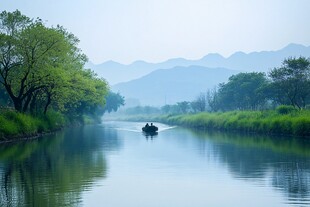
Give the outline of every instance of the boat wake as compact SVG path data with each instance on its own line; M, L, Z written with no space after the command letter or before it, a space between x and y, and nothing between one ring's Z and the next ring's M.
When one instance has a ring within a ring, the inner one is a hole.
M108 128L112 128L119 131L126 131L140 133L142 132L142 127L144 127L146 123L144 122L128 122L112 121L108 121L110 122L105 122L103 125ZM161 132L172 129L178 127L176 126L171 126L160 123L158 123L154 122L153 124L158 127L158 131L156 132Z
M121 131L136 132L141 133L142 129L141 131L142 126L141 128L121 128L119 127L114 129ZM159 126L158 129L157 133L158 132L160 132L175 128L178 126L166 126L162 127L164 126Z
M115 128L116 130L123 131L137 132L141 132L141 128L140 130L136 129L120 128Z
M167 127L159 128L158 132L164 131L178 127L176 126L169 126L171 127Z

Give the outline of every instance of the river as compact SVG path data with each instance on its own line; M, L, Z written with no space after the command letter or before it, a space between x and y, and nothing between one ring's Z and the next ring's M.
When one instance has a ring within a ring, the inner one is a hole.
M240 207L269 206L310 206L310 142L302 139L292 138L241 135L234 133L229 133L195 130L155 123L159 128L159 134L152 136L147 136L140 131L144 123L132 122L106 122L102 124L71 128L33 140L0 145L0 206L94 206L117 207L169 207L236 206Z

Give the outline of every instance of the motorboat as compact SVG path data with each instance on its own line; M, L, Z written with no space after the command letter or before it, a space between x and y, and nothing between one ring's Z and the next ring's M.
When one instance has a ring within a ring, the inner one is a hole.
M156 126L152 124L150 125L146 124L143 128L142 126L142 131L148 133L154 133L158 131L158 127L156 127Z

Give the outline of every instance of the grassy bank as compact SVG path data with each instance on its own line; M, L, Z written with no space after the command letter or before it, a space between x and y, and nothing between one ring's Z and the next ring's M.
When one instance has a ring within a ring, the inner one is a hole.
M58 130L67 124L68 122L62 114L55 112L50 112L45 115L37 116L32 116L27 114L19 113L15 111L11 110L1 110L0 117L0 141L9 141L21 138L33 137L43 133L46 133Z
M26 138L35 137L42 134L56 131L64 127L69 126L89 124L99 123L101 121L101 117L93 115L93 116L86 115L74 116L66 116L58 112L52 111L48 111L47 114L36 115L36 116L30 114L20 113L12 109L0 109L0 142L5 142L12 141L18 139L22 139Z
M219 113L207 113L207 112L195 114L171 115L152 116L154 117L145 116L127 117L126 120L139 121L156 121L168 124L199 128L206 128L233 131L237 131L264 134L278 134L292 136L297 136L310 137L310 110L286 110L282 111L280 107L278 110L260 111L235 111Z

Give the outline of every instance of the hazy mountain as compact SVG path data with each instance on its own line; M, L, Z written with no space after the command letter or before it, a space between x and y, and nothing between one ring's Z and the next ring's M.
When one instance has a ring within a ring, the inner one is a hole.
M104 78L111 84L123 82L135 79L143 76L155 70L160 69L166 69L178 66L188 66L192 64L189 60L181 59L171 59L165 62L161 63L149 63L142 61L136 61L129 65L122 64L112 61L108 61L98 65L95 65L91 63L87 63L86 68L90 68L96 72L99 76Z
M241 52L237 52L227 58L215 53L209 54L198 60L189 60L181 58L171 59L161 63L149 63L142 61L136 61L129 65L124 65L116 62L110 61L97 65L90 63L86 65L95 71L99 76L103 77L112 85L114 84L131 80L141 77L157 69L167 69L179 66L187 66L194 65L214 68L215 67L220 67L243 71L261 71L265 72L275 67L279 67L284 59L291 56L299 57L300 56L310 57L310 46L308 47L296 44L290 44L282 49L275 51L265 51L248 53L248 54Z
M124 83L120 83L112 86L112 90L117 92L119 91L126 98L135 99L139 99L141 105L146 105L159 106L167 104L173 104L182 101L191 101L202 92L206 92L208 88L212 88L219 83L227 81L231 75L238 73L238 71L231 70L223 68L208 68L200 66L178 67L180 66L169 69L163 69L157 70L141 78Z

